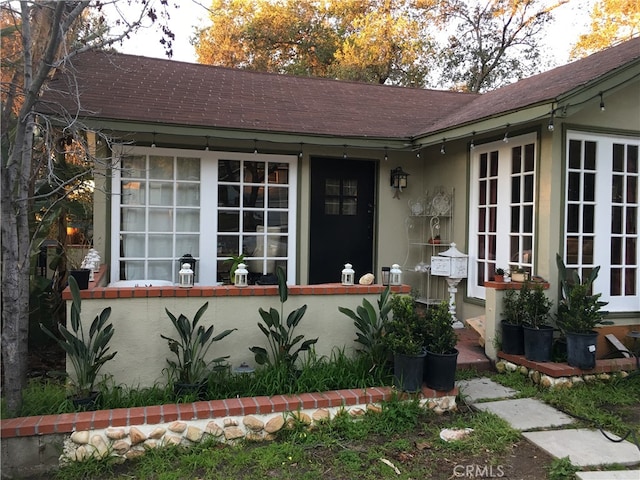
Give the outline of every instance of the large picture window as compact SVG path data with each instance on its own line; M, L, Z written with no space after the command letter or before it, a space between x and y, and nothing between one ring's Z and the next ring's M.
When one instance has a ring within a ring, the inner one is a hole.
M581 277L588 276L595 266L600 266L599 274L594 285L594 291L602 294L602 300L609 302L606 309L610 311L637 311L640 305L638 256L639 202L638 197L640 141L636 139L574 132L568 132L566 148L566 181L564 261L569 269L577 271Z
M258 281L265 275L274 273L277 266L283 267L290 279L295 278L295 242L291 232L295 232L295 199L296 157L279 155L260 155L203 151L205 152L139 147L122 147L116 152L120 162L113 178L112 261L112 280L164 280L176 282L180 258L187 253L197 259L196 283L211 285L228 281L232 260L243 254L253 281Z
M470 256L468 290L470 297L485 298L484 282L492 279L496 268L522 267L532 274L534 260L535 214L536 137L534 133L509 139L508 144L502 141L478 146L471 152L470 219L469 238L469 252Z

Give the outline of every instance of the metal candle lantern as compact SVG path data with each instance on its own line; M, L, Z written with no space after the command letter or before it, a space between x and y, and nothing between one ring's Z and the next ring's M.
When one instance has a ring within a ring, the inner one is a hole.
M342 271L342 284L345 285L354 285L354 280L355 272L353 269L351 264L347 263L344 267L345 267Z
M244 263L239 263L234 273L235 277L235 287L248 287L248 271Z
M382 284L383 286L387 286L389 285L390 277L390 267L382 267L382 276L381 274L382 280Z
M179 273L179 286L185 288L189 288L193 287L194 283L194 273L189 263L184 263Z
M402 283L402 272L399 265L397 264L393 264L390 270L389 283L391 285L401 285Z
M185 254L178 260L180 268L186 263L190 265L190 269L192 270L194 278L194 282L195 282L196 270L196 260L192 255L187 253L188 254Z

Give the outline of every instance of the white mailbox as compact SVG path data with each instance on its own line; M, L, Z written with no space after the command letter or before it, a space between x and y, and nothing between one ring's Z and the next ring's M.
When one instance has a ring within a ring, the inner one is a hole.
M456 248L456 244L452 243L449 249L431 258L431 274L437 276L442 276L460 279L468 277L468 255L461 252Z

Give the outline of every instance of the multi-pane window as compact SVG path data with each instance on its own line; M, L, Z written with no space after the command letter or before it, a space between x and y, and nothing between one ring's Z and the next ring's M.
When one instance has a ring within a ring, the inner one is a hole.
M564 257L567 267L578 272L581 277L588 276L595 267L600 265L600 271L594 287L595 291L602 294L602 299L609 302L607 309L611 311L637 311L640 305L638 255L638 231L639 219L638 212L639 154L640 142L635 139L569 132L567 137L565 234Z
M265 274L275 273L276 266L283 266L289 278L294 278L295 242L290 232L295 231L295 193L296 163L295 157L279 155L258 155L203 151L199 152L156 148L123 147L119 153L120 163L113 180L112 265L112 280L161 280L176 281L180 257L188 253L197 259L196 283L210 285L229 280L233 259L243 255L253 282Z
M534 265L533 252L535 229L535 169L536 161L535 134L510 138L509 143L497 142L476 147L472 152L471 164L469 253L470 257L470 280L468 290L471 296L484 298L484 282L492 279L495 268L523 267L531 273Z

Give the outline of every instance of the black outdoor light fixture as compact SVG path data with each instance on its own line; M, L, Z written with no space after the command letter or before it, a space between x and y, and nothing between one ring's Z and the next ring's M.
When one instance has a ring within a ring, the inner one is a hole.
M391 170L390 175L390 186L400 191L408 186L408 178L409 174L403 171L401 167L397 167Z

